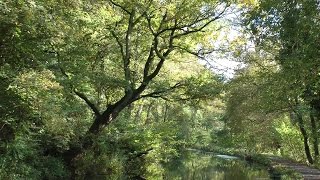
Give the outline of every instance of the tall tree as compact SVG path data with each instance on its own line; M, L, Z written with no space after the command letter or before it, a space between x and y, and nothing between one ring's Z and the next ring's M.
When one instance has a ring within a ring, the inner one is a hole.
M79 29L82 34L76 41L70 42L79 44L67 44L61 52L59 51L61 44L57 43L53 45L52 51L57 59L57 65L62 75L64 80L75 94L85 102L94 114L94 119L84 136L80 138L80 145L74 146L63 154L65 160L69 163L86 149L92 146L93 138L118 117L119 113L137 100L150 97L161 97L169 91L183 86L183 82L170 83L167 87L156 86L156 80L167 61L177 61L183 58L184 54L188 53L200 55L207 51L196 47L201 44L200 38L212 23L223 16L225 11L229 7L229 3L221 1L194 1L190 2L184 1L148 1L144 2L136 1L115 1L111 0L106 2L100 2L89 6L96 11L90 12L75 11L75 14L88 13L88 19L79 19L79 21L92 21L96 29L87 30L78 23ZM96 94L105 101L106 108L100 108L103 104L95 102L88 94ZM107 92L110 80L118 83L117 87L111 87L115 95ZM90 53L94 56L83 55L88 47L92 48ZM81 49L82 51L78 59L76 53ZM98 23L100 17L104 18L102 24ZM74 37L79 33L70 31ZM102 97L101 93L110 94ZM109 17L103 17L105 13ZM68 43L68 39L63 40ZM112 76L117 78L112 80Z
M261 47L262 51L268 51L271 49L275 49L274 60L279 66L278 73L283 75L278 77L284 80L287 87L286 95L288 104L294 104L298 105L295 100L302 99L302 104L308 104L311 114L310 118L312 139L313 137L314 154L318 156L318 136L316 130L318 122L316 123L314 118L313 107L316 104L311 102L318 100L318 81L319 61L319 37L315 34L319 34L319 28L313 28L319 26L319 1L302 1L298 0L290 1L268 1L260 0L258 6L254 7L251 12L247 22L254 35L257 47ZM298 117L300 130L302 135L305 140L305 150L307 158L311 164L313 163L308 143L308 131L304 129L306 122L299 111Z

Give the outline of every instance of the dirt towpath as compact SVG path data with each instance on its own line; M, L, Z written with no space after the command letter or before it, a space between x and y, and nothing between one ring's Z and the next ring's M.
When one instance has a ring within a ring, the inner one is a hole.
M306 165L301 163L293 162L295 161L285 159L278 157L269 157L272 163L272 166L280 165L287 168L291 169L301 174L302 178L306 180L320 180L320 170Z

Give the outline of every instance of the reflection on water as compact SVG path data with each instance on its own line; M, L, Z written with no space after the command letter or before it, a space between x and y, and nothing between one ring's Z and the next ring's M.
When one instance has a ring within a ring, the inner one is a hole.
M162 179L173 180L265 180L270 179L268 171L256 165L246 163L238 159L225 159L215 156L211 154L207 154L187 151L181 157L171 161L165 165L165 173Z

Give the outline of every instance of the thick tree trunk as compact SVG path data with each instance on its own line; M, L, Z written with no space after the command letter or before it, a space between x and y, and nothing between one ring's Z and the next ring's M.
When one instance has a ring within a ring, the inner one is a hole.
M140 85L140 89L133 91L135 92L129 90L125 92L125 94L119 101L114 104L108 106L106 110L101 114L98 110L82 93L76 92L77 95L86 101L87 104L92 108L95 113L96 117L95 117L94 121L85 135L81 138L79 143L75 146L70 147L70 149L66 151L61 155L64 160L66 165L70 170L73 177L76 175L75 171L74 160L85 151L92 147L94 143L95 139L101 131L115 119L116 119L120 112L134 102L145 88L146 88L146 84L145 84L141 86Z
M310 148L308 142L308 136L304 126L304 124L302 116L300 113L297 113L297 118L300 131L303 137L304 145L305 152L307 159L310 164L313 164L313 159L311 155Z
M315 138L315 142L313 143L318 144L314 146L318 149L315 149L315 155L318 160L319 152L319 138L318 140L319 134L318 130L319 126L320 116L320 99L315 99L311 101L311 107L313 111L313 121L312 119L310 120L314 122L311 122L311 123L313 131L313 135Z
M69 169L73 178L76 175L75 170L74 160L86 150L87 150L92 147L95 140L95 138L103 129L106 126L114 119L118 116L119 112L124 109L127 105L126 106L122 105L120 106L110 105L102 114L96 117L93 123L86 134L84 136L77 145L70 147L70 149L66 151L62 154L63 159L66 165Z
M316 122L315 120L313 108L310 112L311 129L312 132L313 144L315 159L317 159L319 155L318 141L317 128Z

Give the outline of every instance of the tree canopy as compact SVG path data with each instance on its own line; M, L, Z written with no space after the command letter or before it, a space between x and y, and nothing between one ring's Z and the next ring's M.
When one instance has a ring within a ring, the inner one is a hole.
M104 0L69 0L65 1L53 0L2 0L0 4L0 117L0 179L89 179L102 175L110 179L128 179L163 178L166 164L188 148L212 150L230 149L253 153L271 152L318 165L319 145L320 94L319 77L319 52L319 0L255 1L209 0L156 0L152 1ZM229 79L207 66L214 58L226 57L240 62L243 66L235 71L233 77ZM229 30L233 27L239 31L235 38Z

